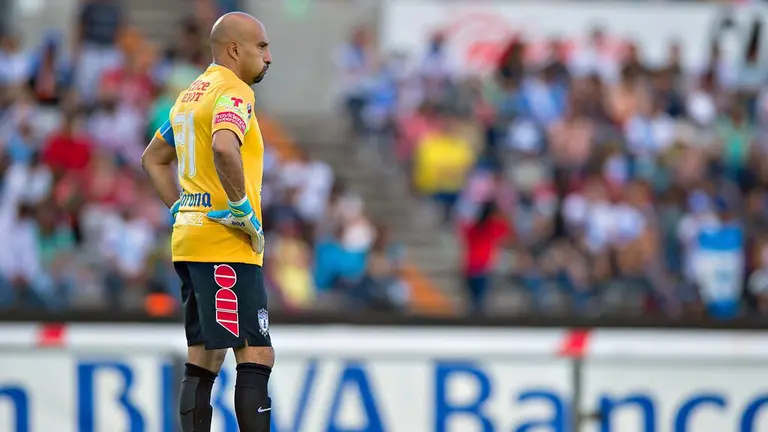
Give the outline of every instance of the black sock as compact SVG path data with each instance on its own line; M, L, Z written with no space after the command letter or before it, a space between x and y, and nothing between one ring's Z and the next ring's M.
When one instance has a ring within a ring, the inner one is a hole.
M186 363L184 378L181 385L179 405L181 432L210 432L212 415L213 411L210 403L212 387L217 374L201 367L190 363Z
M242 363L237 366L237 374L235 390L235 410L238 423L241 432L270 432L271 400L268 396L268 382L271 371L270 367L254 363Z

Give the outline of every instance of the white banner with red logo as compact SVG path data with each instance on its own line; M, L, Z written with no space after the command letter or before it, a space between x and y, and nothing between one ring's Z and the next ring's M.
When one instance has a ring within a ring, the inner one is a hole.
M531 44L527 56L533 60L546 56L550 41L555 38L563 40L569 53L587 46L592 29L600 27L608 37L603 49L618 58L624 54L629 43L636 43L645 59L654 64L665 63L672 42L681 44L685 67L698 70L708 61L712 39L719 40L724 58L733 63L744 57L749 38L758 28L762 28L760 39L762 44L766 35L765 21L768 16L768 7L762 4L725 5L717 3L669 3L634 2L614 3L590 1L566 2L502 1L389 0L383 3L383 14L381 30L381 46L387 52L401 52L415 58L425 52L430 36L441 31L446 35L451 55L459 70L465 72L484 71L497 61L511 39L518 37Z

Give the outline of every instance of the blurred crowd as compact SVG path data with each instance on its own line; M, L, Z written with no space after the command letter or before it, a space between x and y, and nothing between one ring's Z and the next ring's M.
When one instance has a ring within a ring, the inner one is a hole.
M768 123L767 70L759 46L759 33L750 40L742 59L727 62L717 41L712 43L706 65L684 65L681 44L671 40L664 65L644 62L642 46L621 42L596 27L582 44L553 39L544 51L530 49L525 40L511 40L486 76L468 76L450 53L450 34L435 33L416 58L377 57L369 31L357 29L337 58L343 79L343 102L356 134L386 147L410 175L413 191L443 209L447 228L455 231L463 247L462 269L468 299L474 312L486 311L489 293L514 292L527 301L529 309L544 313L619 314L709 315L722 318L763 312L768 306L768 143L764 132Z
M684 65L681 45L671 40L664 64L646 63L642 46L619 41L597 28L580 44L556 39L533 49L523 40L510 40L486 75L468 75L450 54L451 34L435 34L416 58L377 53L369 28L359 28L338 52L341 97L354 134L394 157L409 176L412 192L433 203L462 247L461 274L471 311L483 313L497 293L512 293L525 300L527 312L596 314L708 314L722 318L759 313L768 305L768 164L766 68L756 36L739 60L726 59L717 41L712 43L705 65ZM178 310L178 280L169 261L170 218L140 169L140 156L149 138L164 121L176 97L210 62L206 33L217 16L238 6L234 0L196 0L193 16L179 23L178 33L166 47L150 43L130 25L118 0L84 0L72 35L47 33L39 47L30 47L12 31L0 35L0 230L7 246L0 250L0 307L126 309L165 314ZM268 243L265 272L275 308L362 307L395 310L407 309L410 291L402 279L403 248L391 241L386 227L372 222L360 197L350 192L327 165L300 150L281 152L266 138L263 204Z
M208 29L217 16L236 7L236 1L199 1L194 16L181 23L174 41L161 49L144 39L129 23L120 2L113 0L83 0L76 25L72 26L77 39L70 45L70 35L48 33L41 46L28 48L15 32L6 32L0 38L0 235L5 243L0 250L0 308L145 310L153 314L167 314L178 310L179 283L169 259L170 215L153 191L140 166L141 155L152 134L165 121L176 98L209 64ZM386 230L367 220L360 198L347 192L327 165L298 151L297 157L283 157L265 137L263 208L268 239L266 276L269 282L271 308L302 309L321 304L398 310L406 305L407 291L399 279L399 254L389 242Z

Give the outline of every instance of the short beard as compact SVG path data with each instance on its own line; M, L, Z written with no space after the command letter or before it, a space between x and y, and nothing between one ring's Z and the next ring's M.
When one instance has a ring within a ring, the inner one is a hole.
M261 72L254 78L254 84L260 83L263 79L265 76L269 68L269 65L265 65Z

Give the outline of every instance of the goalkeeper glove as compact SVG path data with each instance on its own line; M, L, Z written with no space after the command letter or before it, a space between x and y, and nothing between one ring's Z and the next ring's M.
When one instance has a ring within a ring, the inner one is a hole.
M212 220L225 226L243 231L249 235L252 249L259 254L264 251L265 242L261 224L255 215L252 207L246 195L241 201L235 203L229 202L229 210L215 210L207 213L207 217Z

